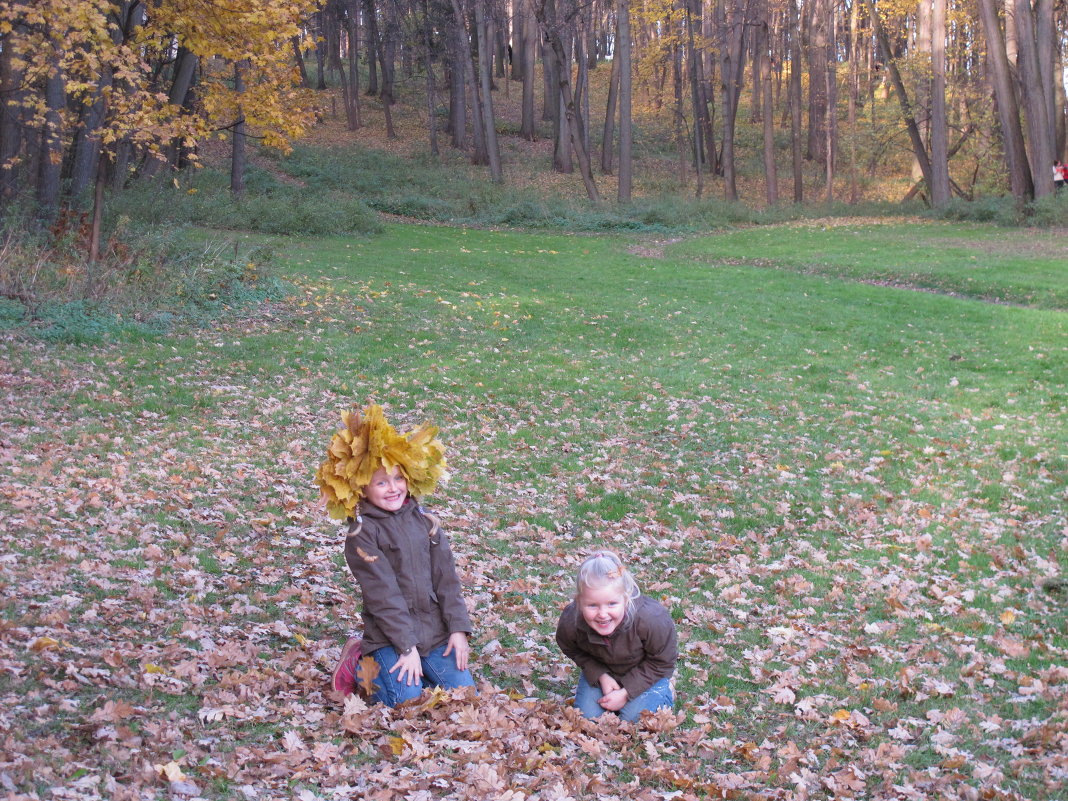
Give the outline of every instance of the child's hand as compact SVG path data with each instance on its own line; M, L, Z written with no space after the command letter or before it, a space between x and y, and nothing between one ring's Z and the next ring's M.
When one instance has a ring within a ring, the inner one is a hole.
M451 653L455 653L455 660L458 670L467 670L470 651L467 634L463 632L453 632L449 638L448 643L443 655L447 656Z
M397 672L396 679L398 683L405 683L409 686L420 683L423 672L421 658L417 648L413 648L408 654L399 656L397 661L389 671L391 673Z
M614 677L607 673L603 673L599 679L598 683L603 695L607 695L614 691L618 690L622 687Z
M629 692L624 688L620 688L605 694L599 701L600 706L606 710L615 712L623 708L629 699Z

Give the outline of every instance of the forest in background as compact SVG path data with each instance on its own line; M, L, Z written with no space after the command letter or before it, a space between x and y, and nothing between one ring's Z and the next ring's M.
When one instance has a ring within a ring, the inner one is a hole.
M1065 3L921 0L917 3L816 0L690 0L640 3L558 0L326 0L245 0L225 6L201 0L165 0L151 5L133 0L9 0L0 7L0 194L6 207L32 207L51 220L65 205L97 206L96 229L105 192L196 163L198 151L215 138L227 142L231 192L244 194L250 142L285 152L328 112L323 89L337 86L344 123L358 141L372 104L383 113L386 137L395 137L394 116L401 102L421 111L427 151L434 156L455 147L502 183L501 133L553 142L545 169L574 176L594 204L604 200L599 178L609 175L621 203L634 199L635 138L648 145L655 131L656 171L670 163L679 191L759 204L883 198L875 178L890 172L914 177L902 196L944 207L955 195L967 199L1010 193L1021 204L1054 192L1050 166L1065 150ZM515 122L504 121L498 109L501 83L517 82ZM741 169L760 175L759 192L738 193ZM739 151L757 155L740 164Z

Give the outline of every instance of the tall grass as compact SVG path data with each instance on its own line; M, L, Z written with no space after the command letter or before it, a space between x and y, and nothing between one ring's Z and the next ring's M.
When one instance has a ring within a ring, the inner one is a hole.
M105 236L100 257L92 263L88 258L89 222L84 214L66 213L48 230L11 219L0 234L0 326L21 328L42 338L81 342L117 335L158 335L182 320L202 323L232 310L284 294L284 284L271 272L272 250L232 238L192 236L178 227L132 225L124 219Z
M173 184L157 181L138 182L114 197L109 205L112 218L125 217L147 223L163 221L173 224L195 225L228 230L239 230L282 235L371 234L378 231L380 224L376 216L357 193L335 189L311 188L285 182L263 169L250 168L244 196L236 199L229 191L227 176L217 170L206 168L182 173Z

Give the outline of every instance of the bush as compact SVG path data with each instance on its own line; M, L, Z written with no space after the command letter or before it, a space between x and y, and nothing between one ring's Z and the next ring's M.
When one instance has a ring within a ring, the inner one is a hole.
M1055 193L1036 200L1030 204L1027 210L1028 214L1028 222L1032 225L1039 227L1057 227L1068 226L1068 189L1063 189Z
M961 198L954 198L942 208L926 210L925 217L955 221L992 223L1009 226L1019 225L1023 220L1023 213L1012 196L983 197L973 201L968 201Z
M51 232L9 224L0 234L0 295L5 299L0 312L0 327L22 327L40 337L74 342L95 341L107 336L125 334L148 336L165 331L180 321L202 322L239 307L285 293L287 287L268 271L273 256L266 248L242 246L232 241L196 239L177 229L133 228L125 221L106 238L99 260L92 264L87 262L88 224L84 215L63 215Z
M180 224L285 235L373 234L380 230L381 225L372 209L359 198L348 193L290 185L282 182L264 170L250 170L244 198L235 199L230 192L228 178L218 171L202 169L183 175L184 188L176 189L173 185L157 181L139 182L115 196L109 205L111 216L122 215L147 224L163 219Z
M991 223L1006 227L1015 227L1026 225L1041 227L1068 226L1068 191L1061 191L1022 205L1013 197L1006 195L982 198L972 201L954 198L944 207L927 211L925 215L937 219Z

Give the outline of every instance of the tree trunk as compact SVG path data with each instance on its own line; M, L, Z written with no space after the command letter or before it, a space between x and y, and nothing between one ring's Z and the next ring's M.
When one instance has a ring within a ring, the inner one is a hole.
M311 88L311 84L309 79L299 36L294 35L291 40L293 49L295 62L297 66L300 77L300 85L305 88Z
M585 16L581 16L580 21L580 28L577 40L578 51L576 55L577 73L575 96L576 109L579 113L578 118L582 127L584 148L588 154L592 152L590 137L590 126L585 123L590 120L589 89L589 60L586 48L587 36L585 32L587 28Z
M849 203L856 205L859 201L859 190L857 176L856 149L857 133L857 109L859 98L859 60L860 54L859 3L853 2L850 12L850 30L848 56L848 93L847 120L849 143Z
M1017 43L1019 50L1017 65L1020 76L1020 86L1025 109L1025 122L1030 146L1032 179L1035 197L1040 197L1050 194L1054 191L1051 168L1056 157L1054 153L1053 130L1047 111L1047 89L1042 83L1043 69L1039 62L1039 45L1037 39L1036 27L1029 0L1016 0ZM1037 0L1040 16L1043 12L1041 7L1050 0ZM1052 71L1051 64L1048 72Z
M596 204L601 201L593 178L590 160L583 141L582 126L571 89L569 71L564 67L567 57L564 46L556 29L545 24L545 20L541 20L544 27L550 50L555 57L559 82L560 97L564 107L564 114L571 137L571 145L577 157L584 184L589 199Z
M778 201L778 193L774 133L774 117L770 55L768 51L770 40L768 33L768 6L765 1L762 7L764 35L760 38L764 41L759 54L759 80L763 86L762 94L763 156L766 184L766 200L769 205L775 205Z
M520 136L528 141L536 141L535 105L535 68L538 46L538 27L531 5L532 0L520 0L523 4L522 27L521 69L522 85L522 115Z
M907 94L878 11L873 0L866 0L874 31L881 47L888 72L898 99L916 159L919 163L925 184L930 188L932 179L930 161L912 111L911 103Z
M632 117L632 61L631 56L632 46L629 9L629 0L617 0L617 22L618 28L616 57L620 59L619 76L619 106L620 112L619 135L619 159L618 200L622 203L629 203L632 195L633 164L632 157L633 142Z
M366 61L368 68L368 83L366 93L369 97L379 95L378 62L378 48L379 34L376 8L374 0L363 0L366 35L365 42Z
M451 145L458 149L465 149L467 145L467 98L464 62L466 55L462 28L454 18L447 24L447 33L449 60L449 73L450 115L449 128L451 136Z
M557 53L552 43L547 41L549 49L548 55L553 84L550 96L554 104L553 123L553 169L558 173L570 174L574 170L566 103L561 90L565 80L570 91L570 51L563 47L563 56ZM541 7L542 15L539 20L542 24L548 40L549 31L555 31L558 25L556 0L546 0ZM570 28L567 33L569 43L571 39Z
M357 129L362 126L360 105L359 54L359 0L347 0L348 40L348 62L349 82L354 120Z
M242 107L239 102L237 110L237 118L232 127L232 152L230 182L230 192L236 198L240 198L244 195L247 154L246 155L246 124ZM234 91L240 96L245 90L243 64L234 64Z
M426 75L426 94L429 132L431 153L436 157L440 154L437 132L436 96L435 81L431 48L432 24L430 13L429 0L423 0L422 6L424 18L422 22L424 71Z
M93 197L92 219L89 245L88 260L91 266L99 260L101 246L105 191L105 187L107 179L107 155L105 150L99 154L96 162L97 168Z
M58 52L51 62L52 71L46 79L44 100L45 108L44 123L40 133L39 158L36 192L36 199L44 217L49 220L57 213L59 204L62 157L62 113L65 103L65 80L60 68L60 58Z
M830 2L826 8L827 52L825 63L826 102L824 159L825 169L825 198L828 203L832 201L834 196L834 180L836 172L837 140L837 61L836 57L837 43L836 3Z
M790 0L790 11L793 21L791 27L789 101L791 116L791 143L793 186L793 199L795 203L803 203L802 137L802 75L799 8L797 0Z
M699 198L703 196L704 186L704 176L707 166L705 155L705 136L708 126L708 111L704 95L703 60L697 51L695 43L696 39L694 32L695 20L693 9L693 4L699 4L700 0L687 0L685 8L686 15L691 103L693 107L693 154L696 179L695 196ZM696 22L700 23L700 16Z
M496 134L492 95L492 55L489 48L494 40L491 20L486 19L484 0L475 0L475 18L481 89L480 103L485 134L486 151L492 180L496 183L503 183L503 177L499 147Z
M946 0L932 0L931 27L931 51L932 67L930 136L932 180L931 187L932 203L935 208L945 206L951 200L950 180L948 164L948 132L945 97L946 84L945 35Z
M317 72L317 83L316 88L320 91L326 90L324 47L317 47L315 53ZM313 26L317 31L321 39L324 33L323 16L323 11L318 11L313 14Z
M722 158L725 198L730 201L738 200L734 147L735 130L739 99L743 84L744 58L746 38L745 31L748 8L747 0L717 0L717 40L720 47L721 69L721 85L724 119L723 153Z
M613 171L613 164L615 129L615 123L619 97L620 59L616 56L612 61L610 71L605 117L602 136L601 157L601 170L604 175L611 175Z
M73 144L74 156L70 172L69 196L77 200L86 191L97 172L97 164L100 153L100 129L104 120L104 93L111 83L111 69L106 67L102 72L90 103L82 106Z
M5 35L0 38L0 216L10 207L17 188L19 176L16 161L22 145L20 120L21 112L21 72L16 66L14 48L10 35Z
M458 42L461 46L459 55L462 61L466 95L470 99L469 108L471 113L473 146L471 156L472 164L488 164L482 105L479 98L478 84L471 53L471 41L466 22L466 18L458 0L451 0L454 16L454 23L458 31Z
M987 44L987 58L1004 145L1006 165L1009 175L1011 192L1019 203L1033 196L1034 188L1028 164L1017 101L1012 82L1009 60L993 0L978 0L980 19Z
M689 137L687 133L686 116L684 105L682 62L682 48L677 44L673 44L672 51L673 101L674 134L676 145L680 185L687 181L689 154Z
M379 39L376 49L379 55L381 71L381 82L379 97L385 106L391 106L396 102L395 95L396 53L400 23L397 17L397 3L388 1L384 4L383 23L379 31Z
M831 0L813 0L806 9L809 20L810 39L808 43L809 65L809 120L807 146L807 159L824 162L826 136L825 129L827 102L826 93L827 83L826 79L827 63L827 22Z

